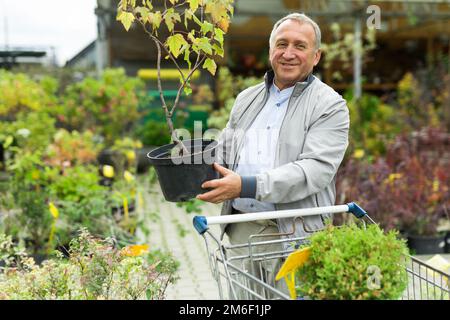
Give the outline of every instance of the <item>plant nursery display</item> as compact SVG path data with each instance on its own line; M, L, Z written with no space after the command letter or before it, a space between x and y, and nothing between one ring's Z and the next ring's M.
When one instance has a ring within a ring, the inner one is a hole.
M119 249L115 247L112 239L100 240L89 234L86 229L82 229L77 237L72 240L68 249L69 257L65 257L59 252L58 257L48 260L39 265L22 250L13 244L11 238L0 233L0 295L0 299L15 299L38 300L46 299L79 300L116 300L120 299L135 300L139 299L156 300L163 299L167 286L176 279L175 275L178 265L170 255L163 255L159 252L151 252L147 245L135 245Z

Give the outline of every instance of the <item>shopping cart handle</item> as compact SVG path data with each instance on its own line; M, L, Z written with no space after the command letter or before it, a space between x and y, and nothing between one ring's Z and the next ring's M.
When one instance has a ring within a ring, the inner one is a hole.
M362 209L359 205L354 202L350 202L352 203L347 203L348 208L348 212L352 213L354 215L358 218L360 218L364 217L367 213L364 209Z
M196 230L201 234L205 233L208 229L209 225L237 223L247 222L259 220L290 218L304 216L310 216L323 214L342 213L348 212L353 214L356 218L362 218L367 215L366 211L354 202L350 202L345 205L330 206L299 209L294 209L275 211L258 212L227 215L207 217L205 216L195 216L193 219L193 223Z
M204 233L208 230L207 221L206 217L204 216L195 216L193 219L193 223L195 228L199 234L203 234Z

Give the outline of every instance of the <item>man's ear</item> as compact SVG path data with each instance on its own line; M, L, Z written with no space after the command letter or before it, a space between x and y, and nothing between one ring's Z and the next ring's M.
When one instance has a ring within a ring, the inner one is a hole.
M321 58L321 50L320 49L316 50L316 51L314 59L314 66L316 66L319 62Z

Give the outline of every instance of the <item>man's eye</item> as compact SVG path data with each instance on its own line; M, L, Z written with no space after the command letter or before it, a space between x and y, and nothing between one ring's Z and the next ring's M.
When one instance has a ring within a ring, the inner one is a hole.
M297 44L297 48L300 49L304 49L307 47L303 44L299 44L298 46Z
M279 48L281 48L286 47L286 43L278 43L277 46Z

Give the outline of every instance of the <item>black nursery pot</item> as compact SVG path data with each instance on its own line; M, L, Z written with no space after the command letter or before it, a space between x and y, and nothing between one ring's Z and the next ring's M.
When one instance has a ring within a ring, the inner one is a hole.
M409 235L407 239L408 241L408 247L417 254L436 254L445 252L445 235L441 236L427 236Z
M170 157L170 154L175 144L170 144L159 147L151 151L147 154L150 164L154 166L165 200L173 202L183 202L209 190L201 188L202 183L219 177L218 173L214 170L213 165L216 157L217 141L211 140L193 139L195 140L187 140L182 142L191 154L180 157Z

